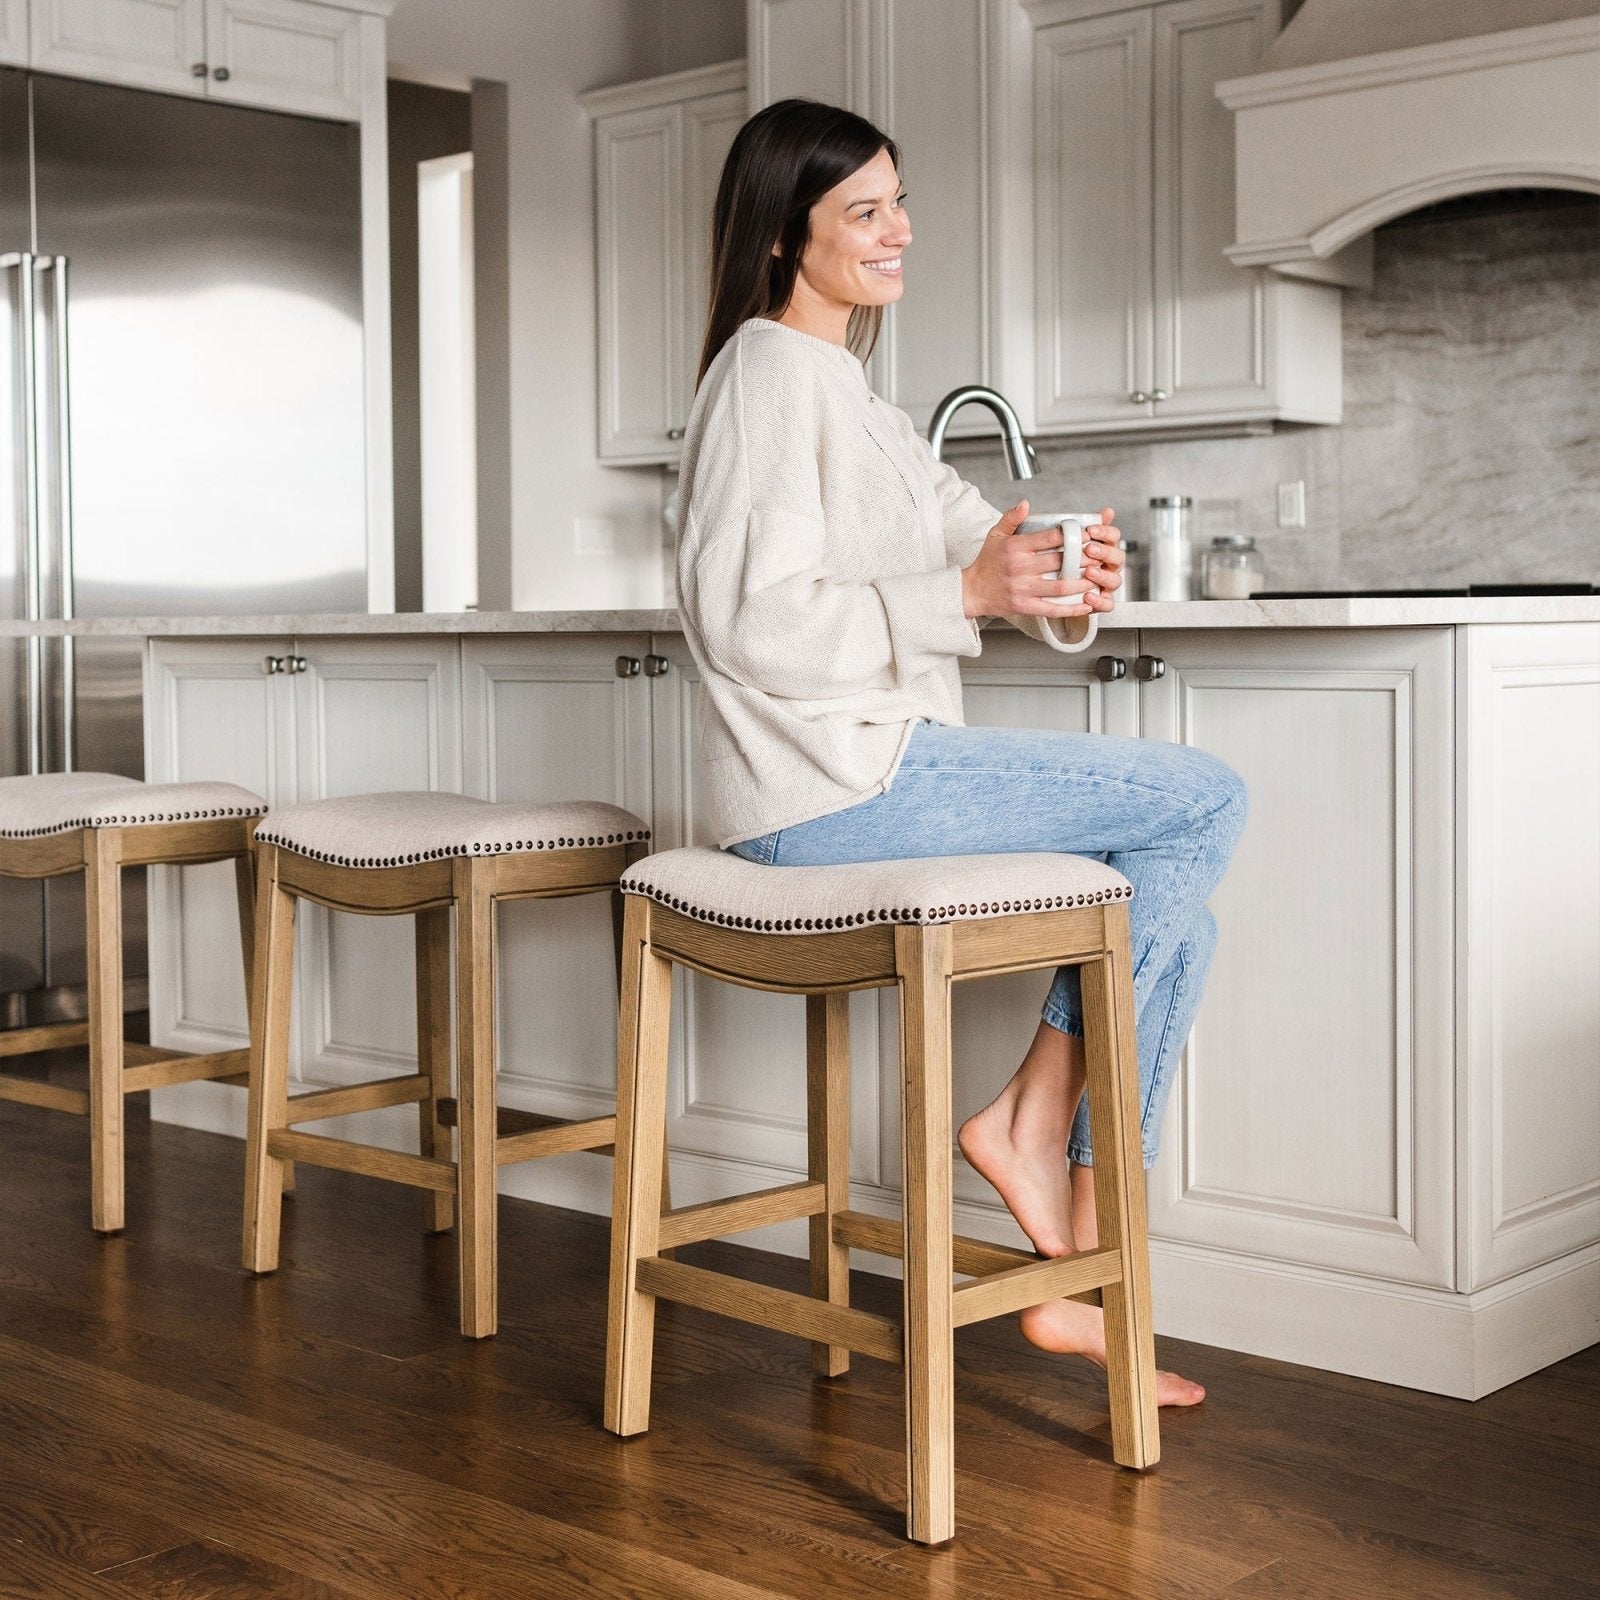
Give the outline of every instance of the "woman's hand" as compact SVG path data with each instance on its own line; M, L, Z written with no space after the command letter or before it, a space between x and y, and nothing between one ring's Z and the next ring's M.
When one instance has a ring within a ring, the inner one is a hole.
M990 531L974 562L962 572L964 611L968 617L1017 615L1076 616L1112 610L1114 590L1121 586L1125 558L1111 508L1102 511L1100 521L1086 529L1082 576L1056 578L1062 564L1063 530L1058 526L1027 535L1014 532L1028 515L1028 502L1022 501L1005 513Z

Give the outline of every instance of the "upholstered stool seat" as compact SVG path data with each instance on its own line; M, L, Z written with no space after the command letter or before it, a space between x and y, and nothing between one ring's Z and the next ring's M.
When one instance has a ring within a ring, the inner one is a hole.
M127 1093L206 1078L242 1083L249 1052L244 1049L196 1055L131 1043L123 1039L121 868L148 865L189 865L231 859L235 862L247 988L253 925L250 855L252 829L267 807L260 797L234 784L209 782L147 784L115 774L76 772L0 779L0 876L40 879L82 871L85 877L89 1020L0 1033L0 1058L89 1044L88 1093L25 1077L0 1076L0 1098L88 1115L90 1123L92 1223L99 1232L116 1232L124 1226L123 1101Z
M1140 1469L1159 1457L1127 904L1132 886L1102 862L1066 855L972 856L820 867L772 867L702 848L658 853L630 868L621 881L625 910L605 1426L624 1437L648 1428L655 1301L666 1298L810 1339L816 1371L829 1378L846 1372L851 1349L904 1364L907 1417L908 1534L918 1542L939 1543L954 1534L953 1329L1063 1296L1091 1299L1105 1310L1114 1459ZM950 1001L952 981L1068 963L1081 968L1099 1246L1059 1259L952 1235ZM808 1180L674 1211L658 1198L673 964L750 987L807 996ZM848 993L892 985L900 989L903 1219L898 1223L850 1209ZM754 1284L667 1257L671 1248L799 1217L810 1219L810 1295ZM849 1252L853 1247L904 1261L904 1315L886 1318L849 1305Z
M496 1110L493 910L498 901L615 892L622 872L645 850L650 830L639 818L611 804L577 801L528 806L493 803L454 794L419 792L348 796L274 810L257 831L259 931L247 1157L244 1265L257 1273L277 1269L284 1174L297 1161L388 1179L425 1190L425 1225L436 1232L458 1224L462 1332L473 1338L496 1331L496 1169L500 1165L568 1151L608 1151L616 1134L614 1115L573 1122L528 1112ZM344 913L415 916L418 1059L416 1073L287 1097L287 1069L295 910L302 898ZM415 1155L300 1130L298 1123L410 1103L419 1107L420 1153ZM451 1097L451 913L455 913L456 1097Z

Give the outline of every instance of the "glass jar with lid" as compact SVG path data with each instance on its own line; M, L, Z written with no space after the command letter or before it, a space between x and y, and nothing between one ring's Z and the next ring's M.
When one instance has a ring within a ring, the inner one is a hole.
M1212 539L1210 547L1204 552L1202 567L1202 593L1208 599L1247 599L1265 587L1264 563L1252 537L1235 534Z

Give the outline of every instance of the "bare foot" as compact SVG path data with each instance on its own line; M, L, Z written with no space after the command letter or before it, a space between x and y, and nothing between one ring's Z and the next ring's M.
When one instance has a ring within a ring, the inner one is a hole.
M1057 1299L1024 1310L1021 1314L1022 1331L1029 1341L1042 1349L1055 1353L1082 1355L1104 1369L1106 1362L1103 1315L1099 1308L1071 1300ZM1204 1387L1174 1374L1158 1370L1156 1388L1158 1405L1184 1407L1199 1404L1205 1397Z
M966 1121L958 1132L958 1145L967 1160L997 1191L1014 1218L1041 1255L1055 1258L1073 1253L1070 1184L1063 1143L1030 1150L1016 1139L1013 1113L1005 1095Z

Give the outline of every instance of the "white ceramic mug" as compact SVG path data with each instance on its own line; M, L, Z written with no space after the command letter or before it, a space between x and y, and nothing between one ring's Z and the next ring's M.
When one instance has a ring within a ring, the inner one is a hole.
M1083 570L1085 530L1101 521L1099 511L1092 513L1058 513L1030 516L1024 520L1018 529L1018 533L1035 533L1058 527L1063 531L1063 563L1056 577L1070 580L1081 576ZM1065 596L1061 599L1067 603L1077 603L1076 597Z

